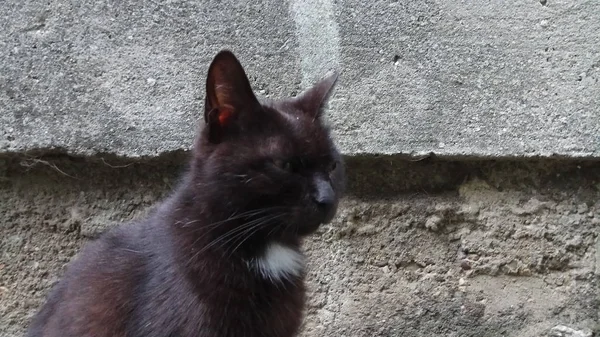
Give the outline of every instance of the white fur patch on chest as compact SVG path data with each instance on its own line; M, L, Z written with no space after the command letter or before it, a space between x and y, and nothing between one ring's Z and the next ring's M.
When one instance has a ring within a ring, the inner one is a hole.
M294 248L275 242L268 245L263 255L258 257L252 261L255 267L259 272L263 276L274 281L278 281L301 275L305 267L305 259L303 254L295 248Z

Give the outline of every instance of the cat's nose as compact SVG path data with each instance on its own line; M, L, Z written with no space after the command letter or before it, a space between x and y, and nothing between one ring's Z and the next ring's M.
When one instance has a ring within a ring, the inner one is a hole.
M330 182L325 179L321 177L315 178L314 185L313 200L317 205L320 210L326 214L330 213L331 209L334 207L335 201L335 193Z

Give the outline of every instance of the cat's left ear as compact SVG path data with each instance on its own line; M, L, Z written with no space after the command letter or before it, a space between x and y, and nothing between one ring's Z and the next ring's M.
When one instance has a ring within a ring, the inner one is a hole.
M319 117L322 111L323 106L329 97L337 81L339 75L337 71L335 71L322 79L310 88L303 92L299 95L292 99L292 104L298 109L304 113L310 115L315 119Z
M250 114L259 108L260 104L253 92L250 83L242 66L233 53L227 50L223 50L217 54L210 65L207 77L206 88L205 109L204 118L208 128L209 139L213 142L219 142L225 136L234 129L239 120L246 114Z

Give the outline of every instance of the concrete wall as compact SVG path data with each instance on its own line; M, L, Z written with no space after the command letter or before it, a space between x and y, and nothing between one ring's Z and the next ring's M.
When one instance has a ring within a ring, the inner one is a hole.
M247 67L256 90L265 95L276 96L294 93L335 66L342 71L341 82L331 104L331 119L342 147L347 154L428 154L491 157L539 156L600 157L600 34L600 2L563 0L463 1L326 0L262 1L78 1L4 0L0 6L0 115L0 152L20 152L33 149L59 149L74 154L113 153L127 157L149 156L189 147L204 90L203 85L209 61L220 48L232 48Z
M309 261L309 301L304 336L502 336L529 337L546 336L552 327L562 325L579 330L598 329L600 265L598 231L600 220L600 173L596 163L536 162L407 162L393 157L348 159L350 191L335 222L322 228L306 245ZM0 214L2 223L0 277L0 326L1 336L17 337L43 299L49 286L59 278L64 266L84 242L115 223L138 216L169 191L180 169L181 159L166 157L143 163L60 158L15 159L5 162L5 171L0 180Z
M139 216L168 193L184 162L201 109L205 71L213 55L221 48L232 48L246 67L258 94L269 97L295 94L333 67L343 73L327 114L348 163L349 193L335 222L323 229L306 244L310 262L310 299L303 336L589 336L600 333L600 161L600 1L538 0L516 1L356 1L352 0L236 1L73 1L5 0L0 3L0 321L0 337L20 336L30 317L80 246L103 230L124 220Z

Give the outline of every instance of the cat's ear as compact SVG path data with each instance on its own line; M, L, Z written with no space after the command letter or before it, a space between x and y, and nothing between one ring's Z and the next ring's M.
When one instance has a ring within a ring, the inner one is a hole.
M216 55L209 68L207 77L204 119L208 127L209 140L213 142L220 141L227 129L232 127L235 122L239 119L241 114L256 110L260 105L252 90L250 83L242 66L233 53L227 50L223 50Z
M304 113L316 118L320 116L323 106L329 97L338 79L338 72L334 70L334 72L325 77L310 88L303 92L299 95L292 99L292 104L298 109Z

